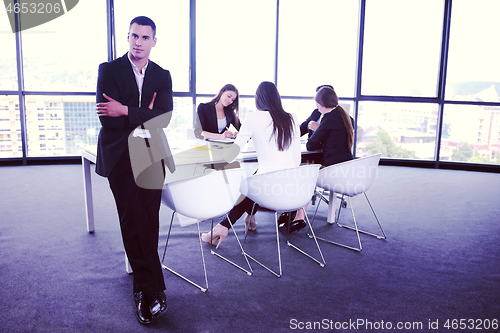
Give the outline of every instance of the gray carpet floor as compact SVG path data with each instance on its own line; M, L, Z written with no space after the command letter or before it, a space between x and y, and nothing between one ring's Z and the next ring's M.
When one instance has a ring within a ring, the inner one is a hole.
M150 326L144 327L135 320L132 293L132 277L125 272L123 249L114 201L106 179L93 174L96 232L90 235L86 229L83 192L82 170L80 165L0 167L0 332L321 332L454 332L452 319L465 319L468 326L487 328L500 319L500 174L490 173L381 166L376 180L368 195L387 234L387 241L361 235L363 250L359 253L326 243L319 242L327 263L324 268L282 242L283 277L277 278L253 263L254 275L250 276L212 255L208 244L203 246L208 272L209 290L205 293L168 272L164 271L169 307L167 314ZM196 225L183 228L174 224L167 257L168 264L201 283L203 278ZM256 255L277 266L275 244L273 240L273 214L263 210L257 214L258 230L248 235L248 245ZM321 203L314 225L316 234L355 245L354 233L325 223L326 205ZM353 198L353 204L360 227L376 231L376 223L363 197ZM167 235L170 211L162 206L159 250L161 256ZM243 264L243 257L237 252L235 239L227 238L219 250ZM302 231L293 236L294 241L315 255L314 244ZM201 223L202 232L210 230L210 222ZM235 229L242 235L244 224L240 220ZM313 215L316 205L309 205L308 214ZM349 215L342 215L343 219L349 223Z

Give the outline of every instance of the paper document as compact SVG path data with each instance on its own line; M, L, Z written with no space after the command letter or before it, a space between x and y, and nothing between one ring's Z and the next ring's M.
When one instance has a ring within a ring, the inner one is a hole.
M229 143L234 143L235 139L229 138L225 138L223 139L206 139L206 141L213 142L222 143L226 143L231 144Z
M145 129L137 128L134 130L133 137L150 138L151 138L151 134L150 134L149 130Z

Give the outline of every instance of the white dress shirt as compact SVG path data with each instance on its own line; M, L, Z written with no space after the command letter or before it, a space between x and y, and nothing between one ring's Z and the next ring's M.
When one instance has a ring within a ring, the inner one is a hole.
M149 63L149 59L148 61L141 71L132 61L130 57L130 53L128 53L128 58L132 66L133 70L136 80L138 88L139 96L139 106L142 107L142 89L146 70ZM151 136L148 129L136 128L134 131L133 136L136 137L147 138L151 138Z

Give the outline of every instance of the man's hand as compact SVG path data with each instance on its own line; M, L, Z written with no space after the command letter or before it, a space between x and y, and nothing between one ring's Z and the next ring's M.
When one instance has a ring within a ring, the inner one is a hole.
M308 124L308 128L313 131L315 131L319 126L319 124L315 121L310 121Z
M149 109L153 109L154 103L157 93L155 92L154 91L153 97L148 107Z
M128 116L128 107L122 104L103 93L103 96L110 102L102 103L97 103L96 107L98 116L100 116L118 117L123 115ZM152 104L154 100L154 97L151 103Z

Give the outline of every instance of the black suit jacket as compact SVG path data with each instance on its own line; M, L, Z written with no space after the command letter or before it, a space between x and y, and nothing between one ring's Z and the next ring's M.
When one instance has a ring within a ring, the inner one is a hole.
M102 127L99 134L96 167L96 173L104 177L108 176L129 145L129 135L138 127L142 125L149 129L152 136L148 143L154 146L163 145L166 151L162 155L168 154L160 159L157 153L154 159L159 160L166 158L168 169L174 170L173 160L163 130L169 123L173 108L172 83L169 71L163 69L155 63L150 60L146 70L142 91L142 108L139 104L139 93L134 73L127 54L109 63L102 63L99 67L96 102L109 102L103 97L103 93L124 105L128 105L128 116L113 117L103 116L99 117ZM155 91L157 94L152 110L148 108L153 96ZM141 138L132 138L138 142L146 142ZM146 156L150 156L148 151Z
M309 138L313 133L315 131L310 130L308 126L309 122L312 121L318 121L321 115L321 114L318 109L315 109L311 114L300 126L301 136L305 135L307 132Z
M340 113L335 109L330 112L325 114L319 126L309 138L306 145L307 150L323 150L323 166L327 166L338 163L350 160L353 158L351 151L347 147L347 132ZM351 122L354 128L354 122L351 116Z
M216 110L214 101L207 103L200 103L198 107L197 116L194 133L197 138L204 138L201 134L202 131L205 131L213 133L219 133L217 121L217 117ZM234 111L231 111L224 107L224 111L226 119L226 126L228 127L232 124L239 132L241 125L240 121Z

